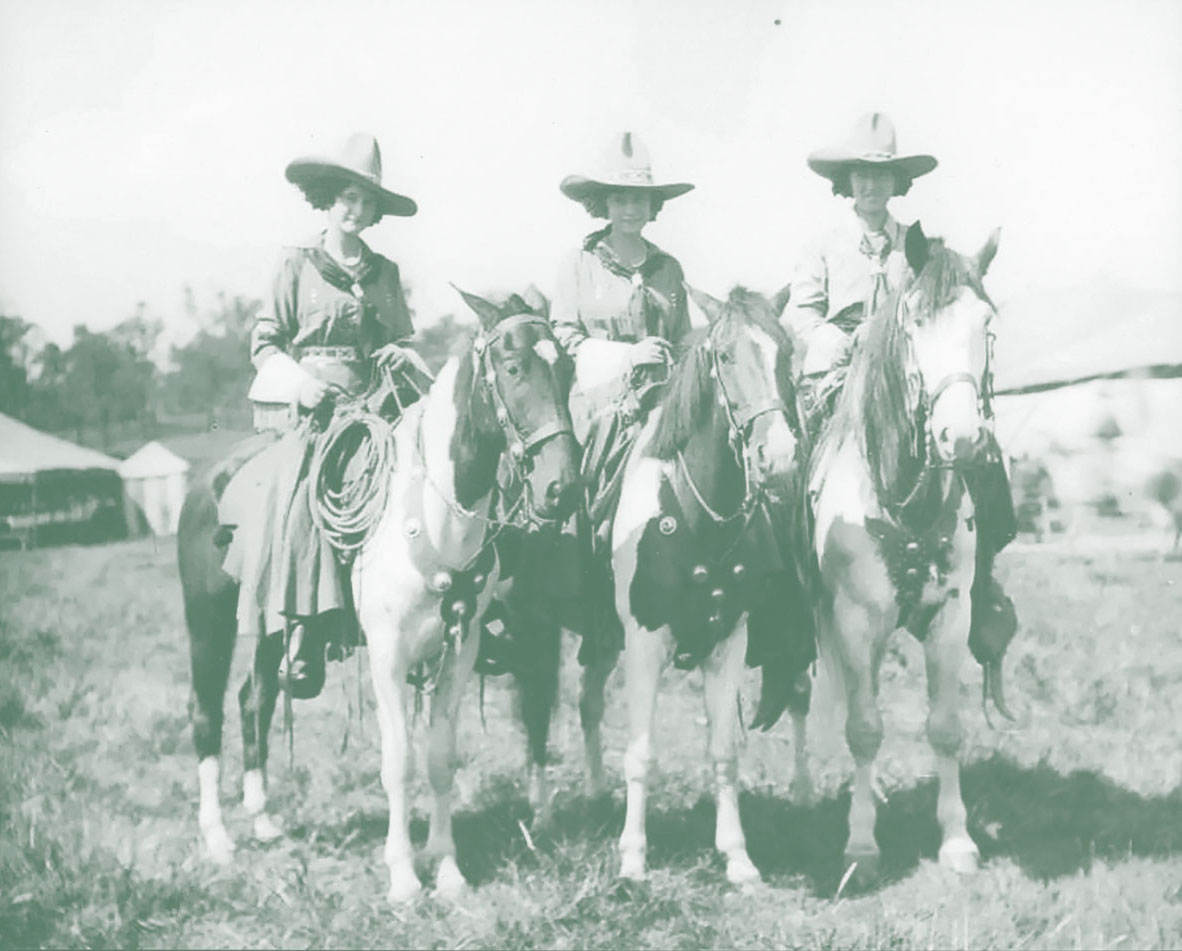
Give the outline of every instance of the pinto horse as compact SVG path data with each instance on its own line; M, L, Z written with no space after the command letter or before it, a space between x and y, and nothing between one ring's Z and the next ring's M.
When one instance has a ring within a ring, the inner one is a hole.
M440 893L456 893L466 884L455 862L451 815L457 710L479 649L480 622L499 572L491 542L500 526L494 514L498 467L504 458L523 494L514 518L525 512L542 521L561 518L574 509L578 453L566 403L570 374L545 318L533 312L515 294L502 306L464 293L481 324L469 348L445 365L425 396L399 419L393 431L395 465L386 478L384 511L351 564L352 597L367 645L381 737L381 777L388 798L389 828L385 850L392 902L410 898L422 888L413 868L407 795L412 694L406 678L421 662L434 673L428 744L429 780L433 795L428 852L439 859L435 882ZM227 863L234 845L223 824L217 793L223 700L236 633L237 585L220 567L225 535L218 523L215 485L197 485L185 501L178 538L182 587L192 650L194 739L199 760L200 825L211 856ZM259 637L251 670L240 694L245 754L244 805L262 839L281 834L266 809L263 775L267 749L266 739L278 691L277 672L283 648L281 635Z
M856 765L850 806L846 866L856 862L854 877L865 884L876 876L879 851L874 835L876 813L873 766L884 733L877 697L880 668L889 636L902 626L923 642L930 705L926 733L936 756L939 787L937 815L942 832L939 863L965 873L976 869L980 852L968 834L957 759L962 733L959 712L959 676L968 642L977 539L974 512L964 476L982 462L987 444L989 322L995 311L980 282L998 247L996 231L976 257L965 257L926 237L917 223L906 233L905 252L914 280L891 296L863 324L844 388L810 458L809 487L815 521L813 539L820 597L814 603L822 668L833 678L845 707L845 734Z
M611 533L616 606L624 631L624 660L631 735L625 756L626 816L620 844L622 878L645 878L645 803L658 681L671 660L680 668L702 667L717 800L716 848L725 856L727 879L736 884L760 879L749 858L738 812L737 765L738 691L748 639L748 620L759 609L779 617L776 595L786 590L771 510L796 466L793 401L790 379L791 344L764 298L737 288L725 304L694 292L710 323L708 331L698 331L672 373L665 393L630 451ZM585 667L581 708L591 788L602 786L601 728L606 680L619 655L613 655Z

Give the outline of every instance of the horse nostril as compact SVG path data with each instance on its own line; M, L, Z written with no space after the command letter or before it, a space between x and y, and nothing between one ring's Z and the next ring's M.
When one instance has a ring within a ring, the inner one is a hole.
M948 445L950 442L950 435L948 427L943 427L938 434L938 439L941 444Z

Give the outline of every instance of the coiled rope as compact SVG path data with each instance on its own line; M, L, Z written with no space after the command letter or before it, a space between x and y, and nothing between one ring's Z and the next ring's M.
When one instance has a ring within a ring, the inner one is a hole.
M311 494L310 505L313 521L334 549L337 559L344 565L350 564L358 551L370 537L385 509L387 481L395 466L395 444L392 425L360 404L340 408L315 442L310 465L308 484Z

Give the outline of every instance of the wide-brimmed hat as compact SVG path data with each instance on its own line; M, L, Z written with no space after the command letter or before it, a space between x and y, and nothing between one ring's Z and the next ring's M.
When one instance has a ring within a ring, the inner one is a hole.
M378 208L383 215L412 216L417 213L417 205L412 199L384 188L381 183L382 169L380 150L376 138L366 133L356 133L350 136L335 156L307 156L298 158L287 165L285 174L289 181L302 187L328 179L339 179L359 184L374 193L378 201Z
M888 117L880 113L870 113L859 120L842 146L815 151L808 156L807 163L813 171L831 180L835 180L847 174L852 167L890 168L898 171L909 180L931 172L939 164L933 156L925 154L899 155L897 148L895 127Z
M642 189L663 200L679 196L693 189L694 185L687 183L658 183L653 174L651 157L647 149L633 132L625 132L613 138L594 173L586 175L569 175L560 183L560 189L567 197L581 202L614 189Z

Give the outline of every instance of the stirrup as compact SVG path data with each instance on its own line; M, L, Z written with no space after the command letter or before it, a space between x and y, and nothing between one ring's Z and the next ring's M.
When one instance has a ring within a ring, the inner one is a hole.
M309 636L306 624L296 623L288 636L277 674L280 687L294 699L311 699L319 695L323 688L326 678L325 644L323 638Z

